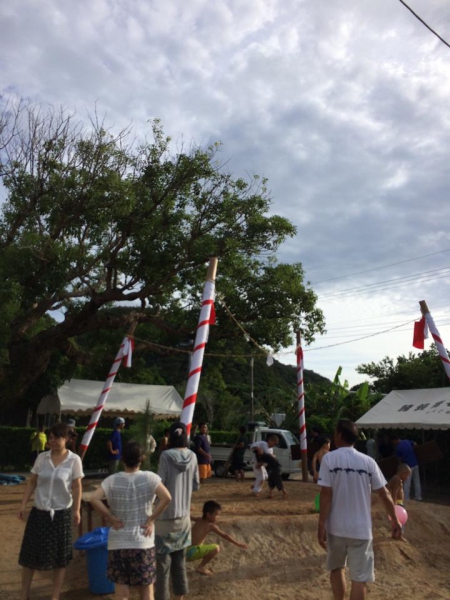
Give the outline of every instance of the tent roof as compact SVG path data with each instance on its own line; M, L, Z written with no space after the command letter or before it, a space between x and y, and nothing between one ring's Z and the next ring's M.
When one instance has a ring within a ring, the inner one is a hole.
M393 428L416 429L450 429L450 388L435 388L433 389L398 390L391 392L387 395L356 422L357 425L369 428Z
M182 399L173 386L147 385L123 383L114 383L109 394L103 413L104 416L110 416L143 413L148 399L151 410L157 417L162 418L179 417L182 407ZM57 394L45 396L40 402L37 409L38 414L53 413L76 414L91 414L97 403L105 383L98 381L72 379L59 388Z

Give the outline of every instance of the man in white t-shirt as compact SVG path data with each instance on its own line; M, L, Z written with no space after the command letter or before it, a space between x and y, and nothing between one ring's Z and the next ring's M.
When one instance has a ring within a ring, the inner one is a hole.
M320 545L328 551L326 565L330 573L331 586L335 600L344 600L346 590L345 567L348 562L352 587L350 600L365 600L367 591L367 582L374 582L374 559L372 537L371 504L371 491L375 492L379 495L392 522L392 536L398 540L401 535L401 526L396 516L395 507L390 494L386 488L386 481L377 464L372 458L355 450L354 445L358 437L357 427L351 420L340 420L337 425L334 438L337 449L325 455L321 463L318 484L322 486L320 497L320 513L318 531L318 540Z

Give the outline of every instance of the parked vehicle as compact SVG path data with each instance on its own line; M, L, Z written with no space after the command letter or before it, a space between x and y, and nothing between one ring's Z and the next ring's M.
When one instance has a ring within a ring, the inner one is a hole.
M265 441L269 435L276 434L279 439L279 443L274 449L274 453L281 466L283 479L287 480L292 473L301 473L301 465L299 461L301 460L300 447L298 441L290 431L276 428L266 427L256 427L254 431L249 432L249 444L244 456L245 466L245 470L252 470L252 463L253 453L250 448L251 444L260 441ZM233 444L213 444L211 446L211 453L213 460L213 467L215 475L219 477L226 477L228 473L233 451Z

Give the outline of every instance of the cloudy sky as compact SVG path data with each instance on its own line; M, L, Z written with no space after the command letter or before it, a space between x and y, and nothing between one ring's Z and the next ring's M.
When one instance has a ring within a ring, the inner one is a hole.
M297 236L282 247L280 260L302 262L326 315L328 334L316 341L305 355L305 366L331 378L340 364L351 385L364 379L355 372L356 365L411 351L412 323L401 325L419 317L418 300L426 299L446 344L450 347L450 201L450 51L397 0L158 0L9 0L0 4L0 93L74 108L83 117L96 106L117 129L131 121L138 130L145 131L149 118L160 117L167 133L176 139L204 143L220 140L229 169L237 175L254 172L268 177L274 201L273 210L291 219L298 228ZM412 8L450 43L450 5L448 0L408 0ZM394 328L398 329L358 341L347 342ZM281 360L294 363L293 354L280 356Z

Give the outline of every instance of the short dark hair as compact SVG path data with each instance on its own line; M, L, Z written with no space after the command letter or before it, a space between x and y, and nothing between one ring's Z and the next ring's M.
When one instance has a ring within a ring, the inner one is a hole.
M58 422L51 426L49 430L49 434L52 434L54 437L59 438L68 438L69 436L69 428L66 423Z
M180 421L176 421L178 422L173 423L169 429L169 448L186 448L188 444L186 429L186 426Z
M217 502L213 500L208 500L210 501L205 502L203 506L203 516L204 518L207 514L211 514L213 513L217 510L221 510L221 505Z
M244 435L247 433L247 429L246 426L242 426L240 427L239 428L239 432Z
M201 428L203 426L208 426L208 423L206 422L200 422L199 424L199 428Z
M350 420L346 419L342 419L338 421L336 427L336 431L341 434L345 442L353 445L357 441L358 437L358 430L356 424Z
M168 429L170 428L166 428L165 430L164 428L164 435L168 435L170 430Z
M142 445L132 440L125 444L122 453L122 460L124 464L128 467L132 468L137 466L143 462L144 458L144 453Z
M329 437L325 436L322 436L318 438L318 443L322 446L328 443L328 444L332 442L331 441Z
M266 441L272 440L273 439L277 439L275 440L279 441L279 436L276 434L269 434Z

